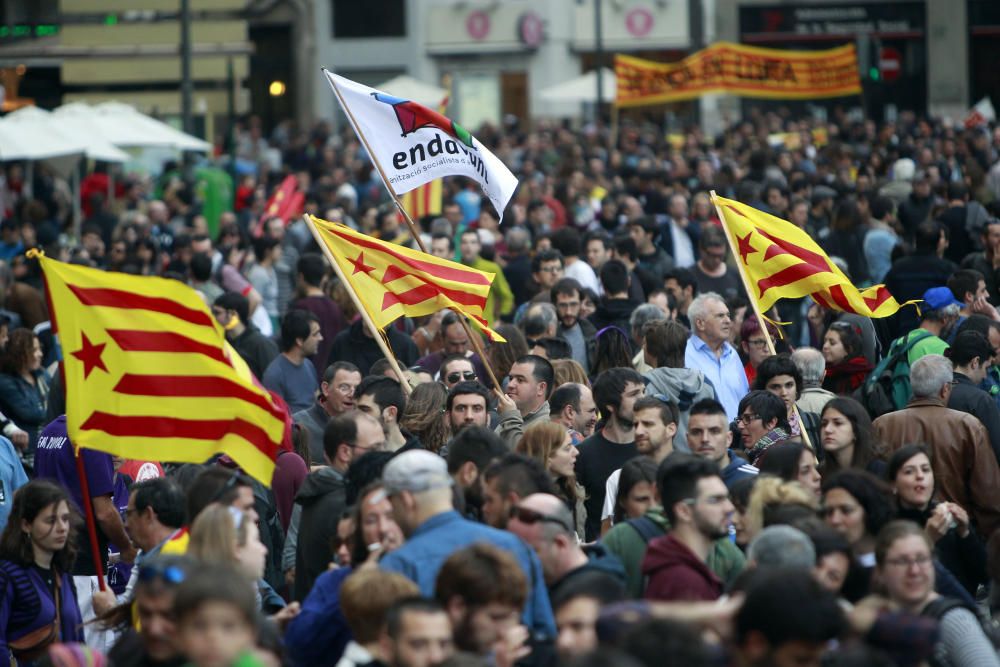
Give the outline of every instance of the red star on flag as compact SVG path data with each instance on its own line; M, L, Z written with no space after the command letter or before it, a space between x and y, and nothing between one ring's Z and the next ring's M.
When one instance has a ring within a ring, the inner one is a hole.
M360 272L369 275L374 269L374 267L365 264L363 260L363 251L358 256L358 257L351 261L354 268L352 275L354 275Z
M81 332L82 340L82 345L81 349L71 353L72 355L83 363L84 367L84 376L86 380L94 368L98 368L107 373L108 369L103 361L102 356L106 343L95 345L92 343L85 333Z
M750 238L754 232L750 231L745 237L738 237L739 253L744 264L748 263L747 259L749 255L759 251L750 244Z

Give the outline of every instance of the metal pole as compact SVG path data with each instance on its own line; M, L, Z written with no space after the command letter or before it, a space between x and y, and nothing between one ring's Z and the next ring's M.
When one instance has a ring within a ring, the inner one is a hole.
M595 123L599 123L603 104L603 71L604 58L603 43L602 20L602 0L594 0L595 36L595 58L597 70L596 82L597 84L597 93L594 114Z
M180 0L180 46L181 68L181 110L183 130L189 134L193 133L192 103L193 87L191 75L191 40L190 33L191 23L190 0Z

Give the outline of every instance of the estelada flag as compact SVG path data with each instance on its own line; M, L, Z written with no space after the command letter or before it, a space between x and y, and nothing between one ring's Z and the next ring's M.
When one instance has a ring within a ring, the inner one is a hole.
M467 317L493 340L507 342L490 328L485 311L488 295L495 274L472 269L459 263L376 239L353 230L342 224L329 222L310 216L320 238L329 248L341 271L376 326L383 329L401 316L420 317L448 308Z
M750 296L758 301L762 312L770 309L778 299L811 296L821 305L830 309L878 318L890 316L901 307L883 284L859 290L802 229L791 223L741 203L713 195L721 219L737 251L736 260L742 263L747 277Z
M177 281L153 277L132 276L68 264L38 256L45 278L53 321L62 350L68 436L75 446L143 460L202 463L218 453L228 454L246 472L269 487L285 427L284 412L275 406L266 390L259 385L245 362L225 340L224 332L197 292Z
M448 176L465 176L478 182L500 216L517 187L517 179L503 163L468 131L442 114L410 100L396 97L360 84L324 70L327 78L354 129L374 160L378 163L388 185L395 194L405 193L433 180Z
M304 205L304 195L298 188L298 181L294 175L289 175L282 182L266 204L263 213L258 221L255 233L258 237L262 233L264 221L269 218L278 217L287 225L290 218L301 216Z

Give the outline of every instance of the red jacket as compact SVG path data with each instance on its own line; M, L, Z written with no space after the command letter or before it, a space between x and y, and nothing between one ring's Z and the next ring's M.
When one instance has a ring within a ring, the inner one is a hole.
M642 573L647 579L645 594L646 599L669 601L714 601L723 594L723 582L688 547L674 537L672 533L650 541L642 565Z

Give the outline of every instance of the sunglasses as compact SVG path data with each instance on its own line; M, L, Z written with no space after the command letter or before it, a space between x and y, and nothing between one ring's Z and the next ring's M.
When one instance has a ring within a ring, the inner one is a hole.
M183 582L186 577L185 571L180 567L173 565L169 565L165 567L161 567L154 565L144 565L139 568L138 578L140 582L148 583L158 579L170 584L177 585Z
M510 518L515 518L522 523L532 525L540 522L547 523L552 523L561 527L568 533L572 534L576 531L560 519L523 507L515 506L510 509Z
M450 384L457 383L463 379L466 381L473 381L478 377L474 371L466 371L464 372L457 372L449 373L446 377L446 381Z

